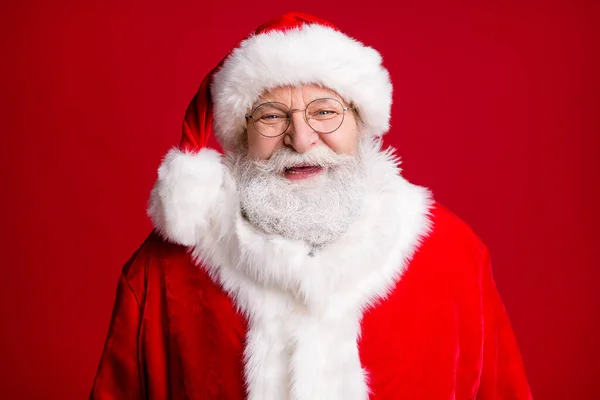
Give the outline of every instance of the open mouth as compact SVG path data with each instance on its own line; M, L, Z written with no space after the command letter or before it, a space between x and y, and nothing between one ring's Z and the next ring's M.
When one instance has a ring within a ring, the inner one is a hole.
M296 165L298 166L289 167L284 169L283 174L286 178L293 180L297 180L304 179L311 177L318 174L323 171L323 167L316 165Z

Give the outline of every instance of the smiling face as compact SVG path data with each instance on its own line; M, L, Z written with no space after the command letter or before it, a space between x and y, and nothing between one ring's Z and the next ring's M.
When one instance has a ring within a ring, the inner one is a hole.
M239 197L242 214L255 227L266 233L303 241L314 247L319 247L332 242L346 232L360 209L365 188L357 122L353 110L341 111L348 105L336 92L313 85L299 87L282 87L266 93L255 104L255 108L266 102L282 103L278 111L270 106L266 113L254 112L251 117L259 122L248 121L247 144L228 154ZM312 108L311 102L322 98L337 99L338 110L344 115L343 121L334 106ZM307 123L303 110L308 107L312 126L332 133L318 133ZM291 108L292 116L288 126L287 114ZM284 133L274 137L265 137L276 135L286 129ZM337 115L339 120L331 122Z
M296 87L279 87L263 94L255 103L255 107L263 103L274 102L283 105L281 115L285 114L286 109L301 110L292 112L290 124L282 135L274 137L265 137L263 128L260 133L256 126L261 126L262 122L257 118L253 121L248 119L247 132L247 148L249 157L261 160L267 160L280 150L284 149L300 154L308 153L318 147L325 146L335 153L342 155L354 155L357 149L358 137L358 128L357 121L354 111L350 109L344 112L341 108L349 107L348 103L341 98L336 92L316 85L305 85ZM329 103L338 105L340 109L334 109L318 107L317 109L308 111L314 113L315 118L311 119L313 126L318 126L317 118L332 112L341 112L338 118L343 118L341 125L338 129L330 133L318 133L306 121L304 111L314 100L323 98L334 99L338 101ZM287 178L293 180L300 180L310 178L323 171L315 165L292 165L281 173ZM264 119L277 117L270 114L263 116Z

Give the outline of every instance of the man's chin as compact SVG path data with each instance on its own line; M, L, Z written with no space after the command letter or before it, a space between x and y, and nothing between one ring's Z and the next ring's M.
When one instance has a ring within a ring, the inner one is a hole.
M313 246L319 247L334 242L349 229L361 206L364 188L360 165L357 160L346 157L338 159L287 158L276 162L272 160L260 163L241 155L233 170L243 215L256 229L268 234L276 234L288 239L299 240Z

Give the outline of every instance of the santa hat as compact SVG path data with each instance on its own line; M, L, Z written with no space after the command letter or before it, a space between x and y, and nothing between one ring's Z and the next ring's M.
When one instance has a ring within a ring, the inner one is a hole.
M302 13L288 13L274 19L258 28L255 33L241 42L204 79L199 90L187 110L184 121L181 148L188 150L196 150L205 146L212 130L223 147L227 149L233 148L245 130L246 122L245 116L257 99L266 91L281 86L292 86L304 84L318 84L333 90L355 106L363 123L365 133L374 136L381 136L388 130L392 97L392 87L387 70L382 65L382 58L377 51L344 34L329 22Z
M256 100L265 92L276 87L317 84L335 91L355 107L362 123L363 134L377 138L388 131L392 98L392 87L387 70L382 65L382 58L377 51L344 34L327 21L303 13L287 13L260 26L255 33L241 42L206 76L186 112L179 149L168 153L159 169L159 177L151 195L149 213L157 229L167 238L178 243L192 245L209 217L206 213L214 204L224 174L219 154L205 147L212 131L223 148L233 149L245 131L247 114ZM210 193L216 193L212 199Z

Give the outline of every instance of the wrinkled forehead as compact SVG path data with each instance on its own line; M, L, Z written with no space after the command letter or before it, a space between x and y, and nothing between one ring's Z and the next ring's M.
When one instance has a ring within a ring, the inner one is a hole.
M288 86L280 86L263 92L253 104L253 108L264 102L277 102L282 103L288 106L299 99L305 104L307 104L314 100L322 98L332 98L341 102L345 105L349 104L349 102L337 93L337 92L322 85L316 84L302 84L304 85Z

